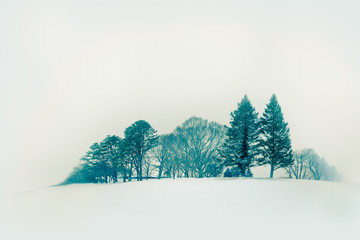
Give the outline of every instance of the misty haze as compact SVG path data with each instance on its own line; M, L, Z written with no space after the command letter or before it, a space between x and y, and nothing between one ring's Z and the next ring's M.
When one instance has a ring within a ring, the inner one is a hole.
M226 239L360 239L360 160L357 152L360 132L360 30L359 3L355 1L277 1L170 1L44 1L40 0L28 1L0 1L0 133L0 239Z

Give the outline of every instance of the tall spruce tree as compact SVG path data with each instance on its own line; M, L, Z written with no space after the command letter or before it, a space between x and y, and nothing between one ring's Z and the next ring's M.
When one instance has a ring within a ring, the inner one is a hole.
M226 136L227 136L222 150L222 154L224 161L224 166L236 166L239 168L241 176L251 176L250 167L254 165L257 154L257 145L259 137L259 131L258 133L259 125L258 114L255 110L246 94L235 111L231 113L230 127L227 127Z
M261 136L259 144L259 149L261 156L258 161L258 165L270 164L270 178L273 178L273 174L275 170L289 166L293 163L293 153L291 145L290 135L288 125L284 120L282 111L280 106L274 93L270 100L269 104L267 104L265 111L262 116L260 121L261 125Z

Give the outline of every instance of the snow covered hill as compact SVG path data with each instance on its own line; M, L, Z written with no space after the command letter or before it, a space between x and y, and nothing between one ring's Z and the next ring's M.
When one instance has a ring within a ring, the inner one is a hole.
M12 195L0 196L0 239L116 239L356 239L360 239L360 186L352 184L309 181L233 178L217 178L213 179L194 179L160 180L102 185L87 184L50 187Z

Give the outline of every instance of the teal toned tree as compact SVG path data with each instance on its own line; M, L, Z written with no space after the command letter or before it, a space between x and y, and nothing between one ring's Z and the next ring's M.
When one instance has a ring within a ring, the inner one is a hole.
M226 135L227 137L224 145L222 151L223 162L225 166L235 166L239 168L241 176L251 176L250 168L254 165L256 161L257 151L257 146L259 138L259 125L258 114L255 110L247 96L245 95L238 107L235 111L231 113L230 127L227 127Z
M149 123L143 120L138 120L125 130L124 148L125 146L126 155L130 160L137 174L137 180L142 181L143 164L146 153L151 149L155 147L158 143L158 137L156 132Z
M159 138L159 142L158 146L154 149L154 156L157 163L156 167L158 170L158 179L162 178L164 174L165 175L170 178L171 176L172 168L176 167L175 161L174 146L176 142L176 137L172 134L168 134L164 135L160 135Z
M109 179L114 183L118 181L118 172L119 172L122 160L120 152L120 146L121 138L115 135L112 136L108 135L100 144L100 153L103 159L107 160L107 168L108 166L107 174Z
M288 124L284 120L282 111L280 106L274 93L267 105L260 122L261 124L261 136L259 144L259 148L261 156L258 160L258 165L270 164L270 178L273 178L274 171L281 168L285 168L293 164L293 155Z
M176 157L180 160L179 164L185 178L192 177L214 177L219 175L223 172L222 165L218 163L220 155L219 151L224 142L225 132L224 126L218 123L209 121L198 117L193 116L187 120L181 125L176 128L173 133L177 140L175 145Z

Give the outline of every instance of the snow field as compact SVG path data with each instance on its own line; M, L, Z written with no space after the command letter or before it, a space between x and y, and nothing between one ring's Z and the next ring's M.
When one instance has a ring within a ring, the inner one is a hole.
M212 179L168 179L112 184L83 184L44 188L23 193L0 196L0 239L103 239L107 238L122 239L317 239L360 239L360 187L356 185L316 181L255 179L251 178L216 178Z

